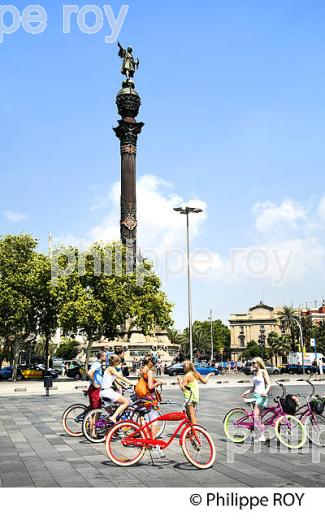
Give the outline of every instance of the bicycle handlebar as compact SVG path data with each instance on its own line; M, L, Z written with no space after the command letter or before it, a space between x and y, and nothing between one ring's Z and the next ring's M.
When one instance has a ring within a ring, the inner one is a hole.
M183 406L180 403L171 401L172 400L167 400L165 401L161 401L160 404L163 405L176 405Z
M281 387L282 389L282 395L279 397L281 398L285 397L286 393L286 389L285 385L284 385L279 381L275 381L277 385Z
M312 393L308 396L307 396L306 400L308 401L312 398L315 393L315 388L314 384L310 381L311 377L306 380L306 381L312 388Z

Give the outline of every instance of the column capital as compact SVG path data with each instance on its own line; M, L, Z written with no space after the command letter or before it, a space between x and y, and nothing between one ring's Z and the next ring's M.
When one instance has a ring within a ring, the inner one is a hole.
M141 133L144 123L127 121L123 120L118 120L118 126L113 129L116 135L121 142L121 152L123 146L128 145L132 145L136 148L137 140L137 136ZM126 153L130 153L129 151Z

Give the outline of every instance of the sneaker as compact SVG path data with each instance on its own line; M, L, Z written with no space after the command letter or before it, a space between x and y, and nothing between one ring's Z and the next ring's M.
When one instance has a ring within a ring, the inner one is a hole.
M152 455L157 456L157 458L165 458L165 454L164 453L161 449L160 446L154 446L151 451Z
M253 443L266 442L267 440L263 432L260 436L255 435L253 439L252 440Z

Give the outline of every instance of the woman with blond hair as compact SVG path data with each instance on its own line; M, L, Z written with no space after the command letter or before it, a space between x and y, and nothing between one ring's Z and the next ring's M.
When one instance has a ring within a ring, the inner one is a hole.
M252 397L248 401L254 403L254 407L253 411L254 415L254 422L257 427L257 429L260 433L260 436L255 436L254 442L265 442L266 440L264 433L264 427L261 421L261 409L267 406L267 395L271 387L271 383L270 378L263 360L259 357L257 357L252 360L252 368L255 374L252 380L253 386L243 393L242 397L245 398L250 393L252 393Z
M183 363L185 375L182 380L178 375L177 380L181 389L183 392L186 405L186 413L192 424L197 424L196 415L196 410L199 400L199 382L207 384L210 378L215 373L211 372L205 377L202 377L195 369L193 362L186 360Z
M112 416L110 417L110 421L115 423L117 421L117 417L126 409L129 404L129 400L113 388L113 384L114 382L118 384L121 382L131 386L134 384L129 380L121 374L122 373L117 371L117 367L121 364L121 358L117 355L112 355L109 359L109 366L105 371L102 379L100 397L103 399L108 399L115 403L119 405Z

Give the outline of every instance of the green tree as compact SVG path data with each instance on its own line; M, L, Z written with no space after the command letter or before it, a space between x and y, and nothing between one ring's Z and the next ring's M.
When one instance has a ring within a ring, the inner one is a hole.
M313 325L312 317L310 316L302 316L301 319L301 324L304 341L305 344L308 351L308 349L310 345L310 339L315 336L314 332L315 328Z
M202 328L200 322L194 322L192 328L192 337L193 351L194 357L200 355L207 355L209 350L209 335ZM184 329L182 344L182 349L185 356L190 357L190 349L189 328Z
M34 306L37 280L34 267L36 254L35 250L37 243L30 235L17 235L19 236L9 235L0 238L0 336L13 344L13 379L16 380L17 376L17 368L19 357L20 349L25 341L31 333L35 334L37 329L37 313Z
M249 360L255 357L259 357L261 354L261 348L259 344L254 340L253 340L249 342L248 342L246 347L241 354L240 357L244 359Z
M179 330L175 328L170 328L167 330L167 334L169 339L172 344L181 345L183 340L183 333Z
M95 243L83 253L79 253L77 249L71 248L64 248L54 253L60 269L67 269L68 259L74 257L76 261L66 276L58 275L54 288L59 307L59 321L65 334L84 334L87 339L87 345L85 367L87 367L93 342L103 337L113 340L117 337L123 325L128 321L134 326L140 329L145 333L149 333L156 327L165 329L172 325L171 313L172 307L167 301L166 295L161 291L159 278L153 273L151 264L144 260L140 281L139 273L131 270L127 273L127 249L118 244L103 244ZM109 258L110 264L109 270L106 263ZM106 273L103 268L106 264Z
M281 326L283 327L284 331L289 333L291 340L291 351L297 351L298 349L296 343L297 338L299 333L296 321L297 319L297 311L291 306L284 306L278 314L277 318ZM299 346L299 340L298 343Z
M220 319L212 321L212 329L213 343L214 355L219 355L229 350L231 340L230 337L230 331L228 327L222 323ZM206 321L198 322L196 323L200 323L200 327L209 338L207 351L211 356L211 322L207 320Z
M35 289L33 292L33 306L35 310L37 318L37 333L44 337L44 347L43 354L45 358L45 366L48 368L49 355L53 354L54 347L50 342L52 336L55 332L58 326L58 304L56 295L52 285L52 279L51 262L50 258L42 254L39 253L35 255L34 264Z
M196 320L193 324L192 328L193 338L193 353L197 355L199 354L207 357L211 357L211 325L210 321L200 321ZM219 320L212 321L212 329L213 341L214 355L222 354L230 345L230 332L227 326L226 326ZM187 327L183 333L182 342L183 352L188 356L190 351L189 344L189 331Z
M57 357L62 358L65 360L71 360L75 358L78 354L79 350L78 347L80 344L78 341L71 338L68 338L61 342L61 343L57 349L56 348L55 354Z
M290 352L291 344L291 339L289 335L284 334L280 336L280 335L275 332L271 332L268 336L267 343L268 343L267 354L268 359L275 357L276 366L278 363L278 356L286 355Z
M325 355L325 321L322 321L317 327L315 332L316 344L317 352L319 352Z

